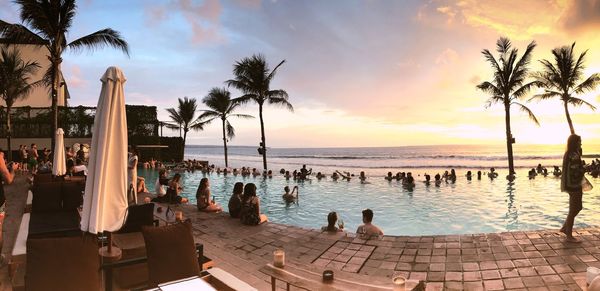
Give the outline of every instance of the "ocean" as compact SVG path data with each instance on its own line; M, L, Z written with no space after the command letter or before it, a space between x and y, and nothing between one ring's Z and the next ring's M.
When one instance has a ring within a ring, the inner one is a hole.
M421 173L446 170L453 168L460 172L465 172L469 170L479 170L486 171L493 167L500 171L508 169L506 147L502 145L446 145L424 146L382 147L349 147L327 148L267 148L267 158L269 169L277 172L281 169L298 169L304 164L316 171L331 174L334 170L347 171L356 174L361 171L365 171L369 176L384 176L390 171L394 173L401 171ZM526 145L514 144L514 161L517 173L526 171L541 164L551 172L553 166L561 166L565 145ZM262 169L262 158L258 153L256 147L238 146L230 146L228 150L230 167L235 168L248 167ZM185 159L205 160L219 167L224 167L223 146L210 146L188 145L185 151ZM585 160L589 163L593 159L600 158L600 145L584 145L583 151Z

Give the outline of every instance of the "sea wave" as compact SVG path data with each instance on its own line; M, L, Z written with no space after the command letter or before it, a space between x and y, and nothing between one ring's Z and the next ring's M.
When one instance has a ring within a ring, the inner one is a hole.
M383 156L354 156L314 155L272 155L271 158L294 159L317 159L340 160L414 160L418 159L421 160L425 159L440 160L446 159L449 160L468 160L491 161L499 161L506 160L507 156L491 156L469 155L431 155ZM561 159L562 155L551 155L547 156L533 155L526 155L524 156L514 156L514 160L548 160ZM584 155L583 158L592 158L599 157L600 155Z

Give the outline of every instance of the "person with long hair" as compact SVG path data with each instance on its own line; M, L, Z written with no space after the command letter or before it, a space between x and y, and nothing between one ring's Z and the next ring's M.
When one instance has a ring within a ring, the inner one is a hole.
M575 134L571 134L568 139L566 152L563 157L563 172L561 178L561 191L569 193L569 211L564 223L560 231L566 235L566 241L569 242L581 242L572 236L572 231L575 218L582 209L582 198L583 194L582 187L582 181L585 173L581 157L582 153L581 144L581 137Z
M321 228L322 231L333 232L339 232L343 231L343 226L344 225L340 224L341 227L339 229L336 225L338 218L337 213L333 211L329 213L327 217L328 223L328 225Z
M231 196L228 203L228 210L231 218L240 218L241 205L241 201L243 193L244 184L241 182L237 182L234 186L232 195Z
M197 203L197 207L199 211L208 212L218 212L222 211L222 207L211 200L210 184L208 178L201 178L196 194Z
M179 195L183 190L183 187L180 185L181 181L181 175L178 173L173 176L173 177L169 182L169 186L168 186L166 195L162 197L161 201L162 200L168 203L172 204L176 204L187 203L188 199Z
M244 193L242 199L242 205L240 214L240 218L242 223L248 225L257 225L267 221L267 216L260 213L260 203L258 198L256 194L256 187L254 183L249 183L244 186Z

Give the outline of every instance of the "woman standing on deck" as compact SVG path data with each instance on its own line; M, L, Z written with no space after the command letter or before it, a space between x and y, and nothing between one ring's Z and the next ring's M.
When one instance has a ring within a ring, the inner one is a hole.
M128 158L128 181L130 189L133 193L134 197L129 197L130 200L133 199L133 201L137 201L137 175L138 155L137 150L135 146L129 146L128 151L129 151Z
M573 237L572 232L575 218L582 209L582 197L583 193L582 188L582 181L584 178L584 170L581 158L582 153L580 136L573 134L568 137L567 148L563 158L563 173L561 177L561 191L569 193L569 211L566 219L560 231L566 235L566 241L569 242L581 242Z

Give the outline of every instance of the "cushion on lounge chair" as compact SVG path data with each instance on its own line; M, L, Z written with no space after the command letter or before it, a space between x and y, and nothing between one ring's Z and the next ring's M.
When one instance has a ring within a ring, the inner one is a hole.
M43 183L53 182L54 179L52 174L42 173L36 173L38 174L34 175L33 180L34 184Z
M96 240L91 236L76 236L78 237L56 238L32 239L27 240L27 257L25 279L25 288L30 291L43 290L79 291L80 290L101 290L101 275L99 269L98 246Z
M192 226L190 220L182 223L178 223L161 227L142 227L142 231L146 247L149 281L149 286L157 286L158 284L181 279L193 276L198 276L200 272L196 250L192 233Z
M28 238L52 237L63 236L71 236L81 234L79 213L75 210L71 211L45 212L31 214L29 225L29 233Z
M62 182L50 182L46 183L39 183L34 186L32 190L33 195L32 208L32 213L41 212L47 212L62 211L62 200L61 196L62 188Z
M118 233L141 232L143 226L152 226L154 219L154 203L148 203L146 204L136 205L132 205L128 207L127 213L127 217L123 226L118 231Z
M80 182L63 182L62 187L62 206L64 210L75 210L82 205L83 201L83 192L85 189L85 184Z

